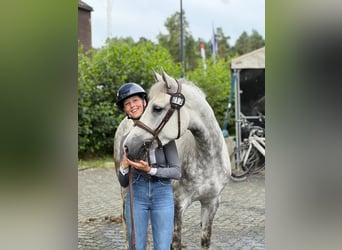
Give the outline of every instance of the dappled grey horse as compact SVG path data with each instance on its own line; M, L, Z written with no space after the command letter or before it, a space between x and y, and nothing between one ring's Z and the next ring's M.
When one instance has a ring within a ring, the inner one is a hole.
M174 233L173 234L172 249L181 249L181 240L182 220L185 210L195 201L199 201L201 205L201 249L209 249L212 230L212 224L220 202L220 194L230 179L231 171L229 156L222 132L212 109L206 100L202 91L192 83L188 82L183 79L176 80L162 71L161 75L154 72L156 81L149 91L149 103L138 123L128 119L124 119L117 130L114 141L114 156L116 168L119 169L120 142L123 135L130 131L124 142L128 149L128 157L139 160L145 152L145 144L149 142L151 148L155 148L165 144L172 140L176 140L182 169L182 178L178 181L173 181L175 208ZM123 190L123 197L126 191Z

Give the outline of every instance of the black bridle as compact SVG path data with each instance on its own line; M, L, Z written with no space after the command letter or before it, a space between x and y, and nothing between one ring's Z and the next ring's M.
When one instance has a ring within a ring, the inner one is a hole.
M180 136L181 123L180 116L180 109L185 103L185 98L183 94L181 93L181 89L182 87L180 82L176 80L176 81L178 85L177 91L175 93L171 93L167 92L171 97L170 98L170 102L171 106L160 123L155 130L152 129L145 124L139 120L134 120L134 125L139 127L153 135L152 140L148 143L152 146L153 141L157 139L158 147L162 147L162 144L158 136L175 111L177 110L178 114L178 134L176 139L178 139Z

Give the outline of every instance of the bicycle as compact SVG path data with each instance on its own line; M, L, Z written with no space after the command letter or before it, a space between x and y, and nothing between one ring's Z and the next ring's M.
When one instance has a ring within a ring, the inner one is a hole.
M235 165L239 172L235 175L240 178L245 177L252 174L259 172L265 168L265 129L259 126L255 126L252 122L248 121L244 115L241 115L241 128L243 129L248 133L248 137L243 139L242 143L237 147L234 148L234 152L230 156L231 160ZM264 118L263 116L259 118Z

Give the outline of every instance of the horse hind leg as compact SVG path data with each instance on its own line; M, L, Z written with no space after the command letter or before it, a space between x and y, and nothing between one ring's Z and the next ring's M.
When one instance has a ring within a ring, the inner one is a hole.
M212 226L215 215L219 206L219 199L218 197L209 201L201 201L201 223L202 227L201 244L201 249L204 250L208 250L210 246L212 230Z

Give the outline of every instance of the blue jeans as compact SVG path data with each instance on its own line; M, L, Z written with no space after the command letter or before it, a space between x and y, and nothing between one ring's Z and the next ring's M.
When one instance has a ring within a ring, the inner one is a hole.
M150 178L144 175L135 174L133 177L133 197L134 219L136 250L146 250L146 240L149 217L151 220L154 250L169 250L171 245L174 219L174 207L173 192L170 179L160 178L154 177ZM127 229L129 244L131 250L131 232L130 209L130 193L129 186L126 198L126 217Z

